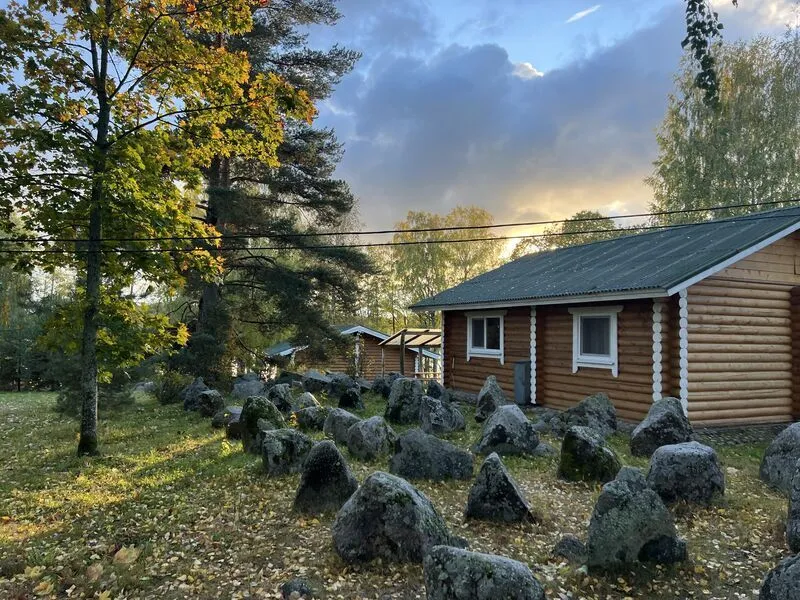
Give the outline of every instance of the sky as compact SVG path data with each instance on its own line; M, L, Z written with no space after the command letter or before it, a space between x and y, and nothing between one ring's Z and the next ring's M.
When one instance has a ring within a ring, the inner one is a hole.
M347 181L359 199L359 218L367 229L390 227L414 209L445 214L458 205L477 205L489 210L500 223L564 218L586 208L613 215L645 211L652 195L642 180L650 174L657 151L656 136L679 63L685 29L683 0L472 0L338 0L342 19L334 27L315 27L309 36L313 45L339 44L363 52L356 70L344 78L330 99L321 104L317 125L334 128L346 151L336 174ZM713 0L723 22L725 40L746 39L759 34L778 34L799 18L796 0L740 0L738 9L728 0Z

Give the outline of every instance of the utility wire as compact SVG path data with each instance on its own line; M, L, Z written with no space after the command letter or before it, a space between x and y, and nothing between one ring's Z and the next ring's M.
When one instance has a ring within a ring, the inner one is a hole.
M626 230L595 229L583 231L546 233L541 234L459 239L390 241L338 244L279 246L245 246L229 248L190 247L182 248L100 248L100 252L124 254L159 253L188 253L213 250L217 252L258 251L317 250L328 250L404 246L428 244L450 244L480 242L492 242L519 239L547 239L566 236L600 233L612 234L616 232L624 235ZM650 231L718 225L729 223L748 222L773 219L785 219L785 215L778 214L760 216L752 215L716 221L706 221L658 226L642 226L630 231L633 234L644 231ZM0 249L0 253L13 254L64 254L85 253L90 251L81 249Z
M637 213L614 216L588 217L481 225L449 226L426 228L369 230L365 231L330 232L309 232L287 233L266 231L242 234L221 234L209 236L175 236L124 238L102 238L101 242L208 241L237 239L250 239L274 237L290 238L375 235L485 230L502 228L535 226L600 221L610 221L621 219L642 218L728 210L738 208L750 208L788 204L800 201L800 198L781 201L769 201L757 203L747 203L699 208ZM89 242L87 238L56 238L40 237L38 238L0 238L0 243L74 243ZM492 239L517 239L519 235ZM533 237L528 235L521 237Z

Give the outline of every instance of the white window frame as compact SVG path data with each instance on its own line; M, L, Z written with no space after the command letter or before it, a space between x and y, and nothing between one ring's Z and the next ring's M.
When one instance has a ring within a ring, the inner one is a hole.
M504 363L504 318L507 311L495 311L491 312L467 313L467 362L473 357L494 358L498 358L502 366ZM487 318L499 318L500 323L499 350L482 348L473 348L472 341L472 323L474 319L485 319Z
M618 376L619 369L618 358L618 314L624 308L621 306L599 306L595 307L570 308L569 312L573 317L573 333L572 372L576 373L580 367L610 369L614 377ZM609 348L610 352L609 356L585 354L581 354L581 320L583 316L602 317L609 317L609 325L610 339Z

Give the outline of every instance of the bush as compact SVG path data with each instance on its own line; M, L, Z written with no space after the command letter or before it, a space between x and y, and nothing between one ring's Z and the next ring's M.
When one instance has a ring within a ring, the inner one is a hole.
M179 395L182 390L192 382L192 377L188 375L171 370L167 370L158 378L155 395L159 403L164 405L178 403L182 401Z

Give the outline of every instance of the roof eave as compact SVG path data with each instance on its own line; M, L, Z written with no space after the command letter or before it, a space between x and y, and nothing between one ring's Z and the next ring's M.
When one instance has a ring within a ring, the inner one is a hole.
M666 297L670 295L665 288L652 288L651 289L621 292L617 292L598 294L589 294L513 300L455 304L417 305L413 305L409 308L417 313L424 312L452 310L477 310L526 306L558 305L584 303L614 302L613 301Z

